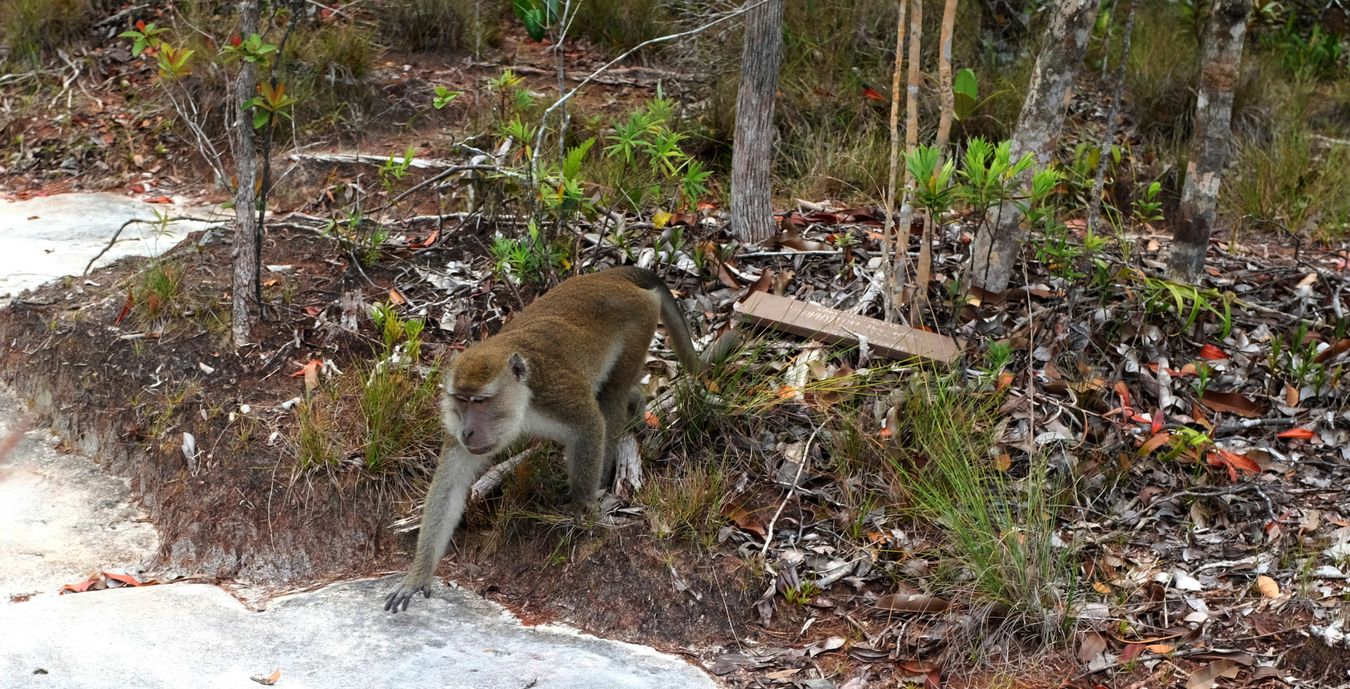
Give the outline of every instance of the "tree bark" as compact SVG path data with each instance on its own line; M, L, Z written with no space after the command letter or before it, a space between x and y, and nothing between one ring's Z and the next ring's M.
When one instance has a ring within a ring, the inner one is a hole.
M1174 231L1174 240L1168 264L1168 276L1177 281L1194 282L1202 271L1215 216L1222 171L1227 158L1234 88L1239 75L1242 51L1250 5L1249 0L1215 0L1210 18L1204 47L1193 137L1182 194L1179 222Z
M945 0L941 23L938 68L940 102L941 106L936 141L936 145L940 153L944 153L949 140L954 108L954 97L952 89L952 47L957 0Z
M890 144L888 181L885 197L885 208L886 214L883 232L883 247L881 268L886 287L883 291L884 314L887 322L895 322L897 317L896 297L909 279L907 272L901 276L898 270L902 264L899 258L907 251L908 231L902 236L896 231L895 216L895 194L898 183L899 149L899 122L901 73L903 62L907 0L899 0L897 10L896 43L891 88L891 105L889 123Z
M731 226L733 235L743 242L758 243L768 240L774 233L771 199L771 176L772 150L776 133L773 121L774 99L779 75L785 0L768 0L746 14L740 82L738 93L733 152L731 190Z
M1032 74L1027 94L1012 141L1012 151L1014 161L1029 151L1034 154L1040 167L1051 161L1064 119L1066 104L1076 77L1098 8L1098 0L1064 0L1056 5ZM1012 202L1000 205L990 230L977 235L972 250L972 283L987 292L999 293L1007 289L1024 237L1020 227L1021 215ZM1021 182L1028 183L1032 172L1028 171Z
M234 90L234 121L231 127L231 142L235 158L236 176L235 204L236 224L232 249L232 336L236 348L252 342L252 332L259 320L258 281L260 260L259 251L261 233L256 212L257 161L251 113L243 107L243 103L254 96L257 90L257 72L254 63L241 60ZM241 32L245 38L259 31L260 0L240 0Z

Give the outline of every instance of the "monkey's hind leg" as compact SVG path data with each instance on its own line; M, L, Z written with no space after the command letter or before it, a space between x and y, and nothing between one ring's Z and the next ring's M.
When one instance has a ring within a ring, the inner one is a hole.
M589 409L577 410L577 420L573 422L573 436L565 445L565 451L569 480L570 496L568 508L575 516L583 516L589 514L595 504L600 489L606 448L606 429L605 416L597 406L591 405Z

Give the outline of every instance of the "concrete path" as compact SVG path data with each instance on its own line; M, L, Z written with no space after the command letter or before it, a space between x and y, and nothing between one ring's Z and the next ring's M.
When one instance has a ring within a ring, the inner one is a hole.
M263 612L253 612L218 587L200 584L173 584L56 595L63 584L75 583L100 570L138 571L157 549L158 537L130 498L127 481L103 474L93 459L58 451L58 442L45 429L25 430L11 451L0 455L0 688L103 689L255 688L279 670L276 686L319 689L421 687L452 689L711 689L717 686L708 675L679 657L551 626L525 627L499 606L463 591L439 586L433 599L416 598L408 612L392 615L382 611L382 595L395 586L395 578L348 582L272 600ZM0 205L0 295L36 286L48 278L79 273L127 217L149 217L134 201L107 195L68 195ZM0 449L6 448L26 410L12 392L0 386ZM164 250L193 227L184 227L165 237L130 232L135 240L118 244L116 256Z

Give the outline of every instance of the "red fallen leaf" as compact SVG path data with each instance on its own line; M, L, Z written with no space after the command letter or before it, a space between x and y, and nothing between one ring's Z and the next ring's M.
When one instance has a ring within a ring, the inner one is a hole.
M1207 343L1200 349L1198 357L1208 360L1224 360L1229 358L1227 354L1218 347L1212 344Z
M240 35L234 34L229 37L228 42L230 46L238 47L242 42Z
M63 594L68 592L77 593L87 592L92 586L100 581L100 577L96 574L80 582L72 584L64 584L58 594Z
M1208 455L1207 462L1212 466L1223 467L1227 470L1230 480L1236 482L1239 477L1239 472L1255 475L1260 473L1260 467L1252 460L1246 456L1218 448L1216 448Z
M318 384L318 374L323 362L316 359L312 359L291 375L291 377L303 377L306 391L309 392L316 388Z
M312 317L316 317L323 311L322 307L314 305L303 307L306 314Z
M644 423L650 428L656 429L661 427L661 418L653 412L649 410L644 412Z
M1314 432L1310 429L1300 427L1287 430L1277 434L1277 438L1286 439L1310 440L1315 436Z
M1229 412L1247 418L1260 418L1266 413L1262 406L1239 393L1205 390L1200 401L1207 407L1217 412Z
M770 269L766 268L761 271L760 276L738 300L742 302L756 292L768 292L773 283L774 272Z
M394 288L389 288L389 296L390 302L396 305L401 305L406 303L406 299Z
M140 586L144 584L130 574L104 570L101 575L106 578L123 584L129 586Z
M1126 645L1121 654L1120 659L1121 663L1127 663L1136 658L1145 650L1145 644L1132 643Z
M132 291L128 288L127 296L123 306L116 318L115 317L114 325L120 325L129 314L134 306L134 297Z
M134 183L128 186L129 191L136 194L140 194L145 192L147 188L144 184L140 183Z
M143 32L146 28L146 24L144 20L136 20L135 25L136 29Z
M1121 406L1123 409L1130 410L1132 406L1131 401L1131 396L1127 385L1122 381L1118 381L1114 384L1113 389L1121 401Z
M174 204L173 200L167 196L162 195L158 196L143 198L144 203L159 204Z
M863 94L867 99L875 101L886 102L888 101L887 97L870 87L863 87Z
M1164 419L1162 411L1160 409L1155 411L1151 420L1151 432L1155 434L1159 433L1162 429L1164 425Z
M419 248L427 248L433 246L439 238L440 230L436 229L421 242L416 245Z

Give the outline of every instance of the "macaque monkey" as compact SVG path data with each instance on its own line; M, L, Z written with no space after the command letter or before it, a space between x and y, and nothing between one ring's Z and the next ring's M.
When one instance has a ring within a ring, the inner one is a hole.
M688 327L671 292L657 275L646 269L625 267L569 278L525 308L497 334L470 347L454 358L444 376L441 414L447 435L425 504L413 563L398 587L385 598L385 611L404 611L419 590L428 599L436 565L443 556L460 521L471 486L494 456L523 436L554 440L564 447L570 487L570 510L581 515L591 511L603 482L612 481L617 441L645 405L638 383L649 346L659 319L686 372L697 373L703 366L692 345Z

